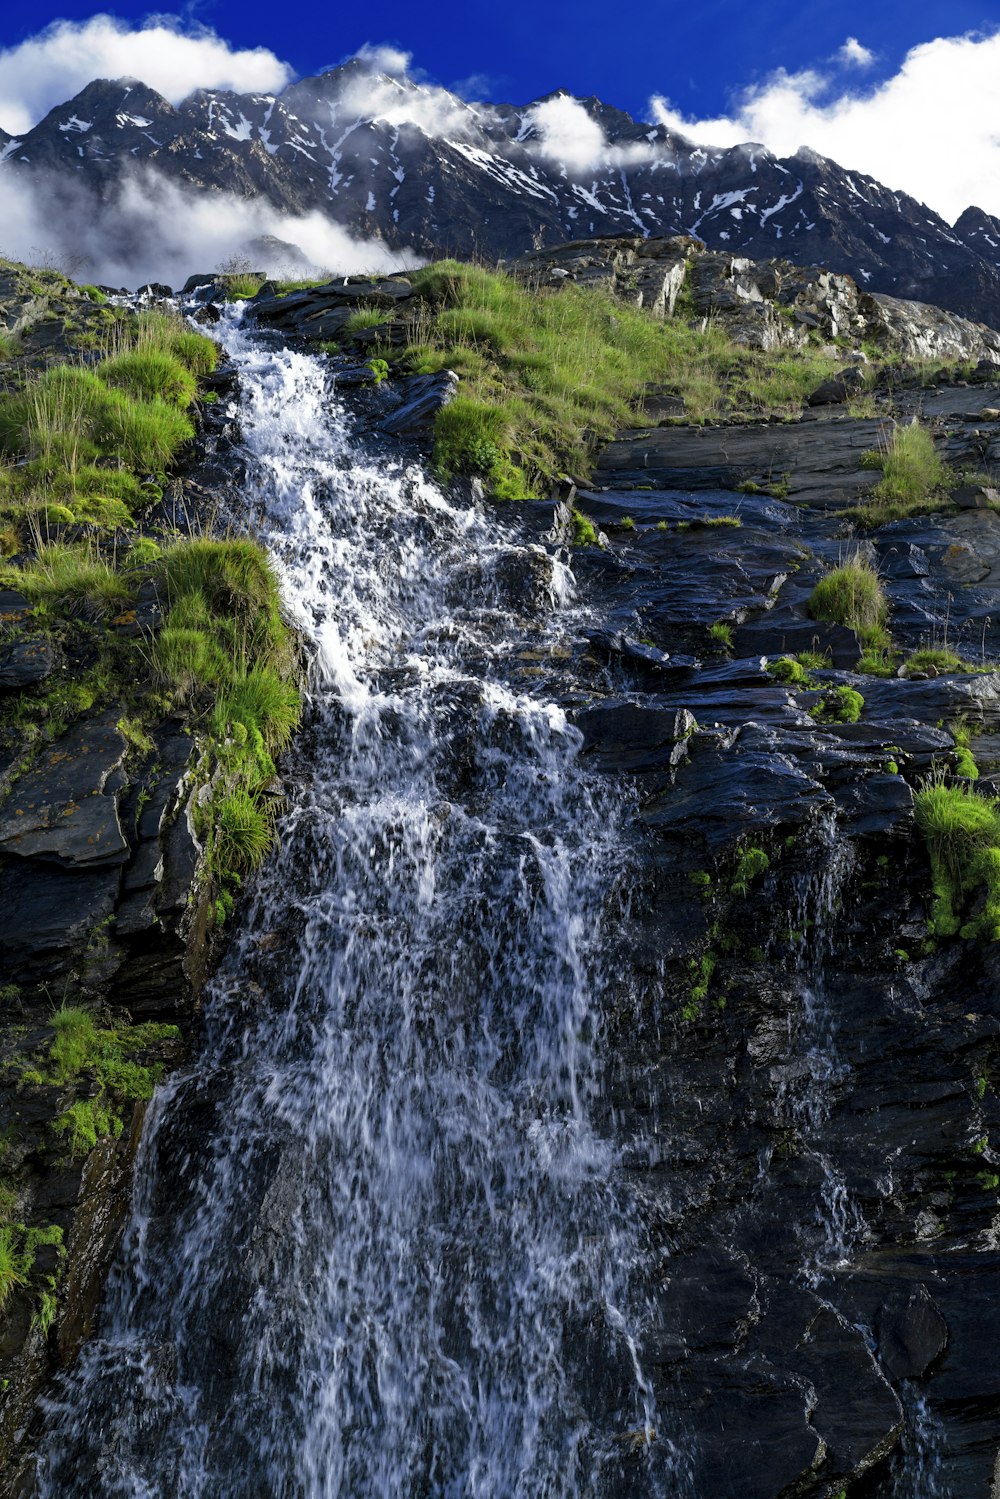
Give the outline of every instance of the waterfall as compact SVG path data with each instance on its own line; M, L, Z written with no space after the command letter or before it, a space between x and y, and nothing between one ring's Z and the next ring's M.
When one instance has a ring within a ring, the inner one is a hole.
M448 500L423 472L356 443L321 359L253 341L232 318L223 331L244 383L241 418L251 459L247 496L281 572L288 604L317 652L309 708L292 764L278 847L253 888L206 1002L204 1047L158 1094L149 1111L137 1171L133 1215L96 1334L48 1406L39 1495L317 1499L423 1495L489 1499L618 1493L623 1451L653 1440L654 1414L636 1343L635 1269L642 1237L598 1116L605 906L627 868L617 795L592 783L578 767L580 735L567 721L543 665L566 622L572 582L565 567L485 510Z

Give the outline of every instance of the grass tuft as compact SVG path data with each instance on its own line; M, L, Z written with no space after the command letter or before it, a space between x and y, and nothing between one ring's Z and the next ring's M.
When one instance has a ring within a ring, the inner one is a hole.
M841 625L853 630L864 643L877 649L885 643L879 637L884 635L888 609L886 598L877 573L871 564L858 555L830 572L817 583L808 600L809 613L815 619Z
M966 786L946 785L940 778L926 783L914 796L915 817L929 853L934 898L928 927L934 936L984 937L991 941L1000 938L1000 804ZM974 897L981 907L974 915L967 912Z

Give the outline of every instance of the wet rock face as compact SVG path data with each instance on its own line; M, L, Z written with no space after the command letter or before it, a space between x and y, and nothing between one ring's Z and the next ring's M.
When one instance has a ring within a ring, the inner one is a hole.
M925 952L928 869L913 827L912 786L935 765L951 765L951 723L967 716L985 776L995 776L998 681L994 674L882 679L856 677L858 644L847 630L826 639L806 608L812 585L853 543L833 510L733 492L644 488L578 494L577 503L610 541L573 555L578 584L600 621L585 643L593 692L573 713L591 766L636 786L635 857L646 871L648 907L629 910L634 939L620 963L633 977L608 1049L615 1062L608 1100L617 1136L647 1138L650 1117L659 1119L657 1155L632 1161L637 1193L657 1204L662 1278L643 1344L662 1426L693 1453L695 1493L836 1495L846 1484L879 1499L922 1490L907 1476L940 1459L947 1493L987 1492L998 1443L981 1418L992 1388L964 1300L992 1297L992 1228L997 1202L990 1138L999 1024L990 951L958 942ZM869 542L892 603L894 637L905 652L948 633L959 652L988 663L1000 650L992 514L976 512L898 521ZM761 662L793 650L829 652L828 680L854 683L866 700L858 723L820 723L808 712L816 699L774 679ZM771 867L734 896L737 844L767 849ZM975 582L956 584L952 566L962 546L982 560ZM707 953L715 965L706 992L689 1015L696 968ZM940 1411L945 1435L929 1436L918 1402ZM732 647L711 643L711 625L730 627ZM739 527L710 523L738 514ZM638 1479L630 1492L656 1491Z
M608 537L607 546L574 553L574 573L599 623L586 647L592 694L572 710L588 764L635 787L634 857L642 872L643 899L629 906L629 952L609 953L609 971L623 974L618 1015L608 1034L607 1129L629 1142L628 1176L651 1219L651 1302L640 1354L655 1391L658 1427L687 1454L691 1493L765 1498L989 1493L999 1448L994 1367L982 1352L993 1341L1000 1067L999 957L989 944L926 941L930 872L913 820L912 790L933 767L953 767L953 724L966 719L986 785L1000 780L1000 677L994 673L880 678L857 676L858 643L849 630L826 637L807 611L814 582L858 545L819 491L816 506L721 490L648 487L643 488L579 493L575 503ZM894 640L904 653L943 637L975 662L1000 657L1000 570L993 560L994 513L975 511L902 520L871 535L870 545L891 603ZM764 663L797 650L827 654L822 680L853 685L865 699L857 722L823 721L813 688L777 680ZM656 1442L628 1493L658 1493ZM982 564L958 584L954 562L964 547Z

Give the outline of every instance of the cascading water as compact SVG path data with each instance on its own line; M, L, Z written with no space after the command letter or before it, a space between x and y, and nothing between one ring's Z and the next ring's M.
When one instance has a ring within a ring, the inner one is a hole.
M634 1344L630 1279L641 1237L616 1185L616 1155L594 1125L603 905L625 862L616 806L577 769L578 735L552 701L509 684L518 653L543 643L548 613L566 598L568 574L539 550L519 546L480 510L455 507L417 469L401 470L353 448L320 360L255 344L233 322L224 332L244 379L244 423L265 534L283 569L288 601L317 645L317 679L279 842L207 1001L204 1054L161 1090L150 1111L138 1167L135 1213L96 1336L50 1407L37 1488L42 1496L289 1496L573 1496L613 1492L623 1449L652 1435L653 1410ZM548 606L520 619L503 591L510 574L547 578Z
M816 1290L827 1272L847 1264L852 1249L864 1232L863 1218L850 1197L842 1172L821 1143L830 1112L832 1091L847 1075L837 1047L836 1022L827 994L825 968L831 951L834 914L854 861L850 845L839 835L835 819L829 816L818 823L812 835L816 845L807 875L800 877L788 923L800 942L803 955L800 963L802 1019L796 1057L779 1083L777 1106L802 1139L803 1148L820 1169L820 1187L815 1224L803 1225L803 1277Z

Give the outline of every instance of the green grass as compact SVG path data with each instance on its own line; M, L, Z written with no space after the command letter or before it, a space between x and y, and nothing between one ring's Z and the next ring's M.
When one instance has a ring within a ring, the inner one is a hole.
M969 787L946 785L941 778L927 782L914 796L915 819L926 844L931 867L933 902L928 926L933 936L983 937L991 941L1000 938L1000 805L995 799L982 796ZM969 906L981 903L981 909L974 915L969 912Z
M39 546L36 557L21 567L0 572L0 579L6 586L15 586L34 603L84 612L94 618L109 618L126 609L132 601L133 591L129 578L107 561L95 547L84 544L47 543Z
M175 355L154 349L137 349L102 361L98 373L106 385L124 390L138 400L146 402L161 400L184 409L192 403L197 393L197 382L195 376Z
M729 650L733 649L734 639L732 626L722 620L709 626L709 637L724 649Z
M46 537L55 525L77 522L104 527L129 526L142 507L160 494L155 478L170 467L195 431L187 411L197 392L197 377L213 370L219 353L211 340L186 328L175 315L149 311L110 328L103 358L93 367L67 364L51 367L0 396L0 457L9 460L0 470L0 517L23 543L32 524Z
M758 847L753 846L742 849L739 854L730 887L732 894L744 898L749 894L752 883L770 868L771 860L765 851Z
M267 279L263 274L243 273L229 273L219 276L227 300L245 300L254 297Z
M862 524L873 526L938 508L953 477L940 455L928 430L915 422L894 428L891 438L881 448L864 453L861 461L863 467L881 469L882 477L868 498L847 513Z
M922 648L912 653L905 662L907 667L920 671L932 670L941 674L967 674L979 672L986 668L966 660L948 648Z
M216 854L223 868L243 875L258 867L268 852L272 839L272 824L266 808L244 787L236 787L217 799L215 806L216 821L215 826Z
M854 631L865 645L875 650L887 648L889 642L886 627L888 604L877 573L872 565L860 556L856 556L819 579L807 603L812 618L844 626Z
M648 385L666 386L685 400L686 419L699 423L725 414L793 413L833 364L827 357L812 353L775 356L736 347L716 325L691 327L679 317L662 321L598 288L529 289L509 276L453 261L441 261L412 274L416 303L400 315L407 340L401 362L416 372L431 373L450 366L463 378L463 393L436 417L434 460L441 474L474 473L482 476L497 495L513 498L535 494L558 471L586 472L594 446L625 426L642 424L641 401Z
M970 746L970 734L968 725L964 719L960 719L950 726L955 746L953 753L956 773L969 780L977 780L979 776L979 769Z
M573 533L573 541L575 545L585 546L597 544L597 531L592 521L580 511L574 509L572 513Z
M196 822L205 851L205 878L219 886L214 905L232 907L232 885L259 862L272 838L274 758L288 743L300 716L299 697L291 682L298 669L294 640L282 616L277 582L264 549L251 540L192 537L163 542L134 532L140 513L162 495L163 478L194 431L188 411L197 393L197 379L216 368L218 347L170 313L151 310L112 325L90 364L53 366L0 395L0 514L3 552L23 554L0 571L3 585L22 590L37 608L35 628L58 641L69 659L89 658L86 669L54 674L37 692L0 705L0 733L8 749L59 736L73 719L98 704L113 704L128 730L132 753L149 752L151 727L166 713L177 713L198 736L197 774L212 790L197 801ZM92 641L94 623L128 626L141 583L155 583L165 619L153 636L126 638L111 630ZM79 1150L106 1125L102 1096L67 1109L63 1127ZM87 525L89 540L60 540L57 527Z
M854 723L859 720L864 707L864 698L859 692L847 684L824 688L821 701L810 710L810 715L819 722L828 723L836 722L845 723Z
M210 872L220 887L259 866L273 838L273 817L266 789L276 773L273 757L289 744L301 714L300 696L290 681L295 665L291 636L281 616L277 582L263 549L249 540L202 540L185 542L167 551L156 565L169 603L169 615L154 644L154 664L160 681L175 702L187 705L207 732L203 776L212 781L212 796L199 806L197 818Z
M6 1223L0 1227L0 1311L4 1308L16 1290L29 1284L38 1250L44 1245L57 1246L60 1262L65 1258L62 1229L55 1225L50 1225L28 1228L22 1223ZM55 1277L47 1277L49 1295L54 1289Z
M66 1138L72 1156L85 1156L101 1138L121 1132L123 1125L122 1107L131 1102L149 1100L162 1073L162 1063L142 1060L150 1049L180 1035L177 1026L156 1024L99 1026L92 1012L63 1004L52 1016L54 1038L35 1064L22 1071L23 1084L55 1086L65 1090L78 1088L85 1080L94 1091L73 1100L51 1121L54 1134Z
M352 336L363 331L383 326L391 319L391 311L376 308L359 306L350 315L344 327L343 331L346 336Z
M317 278L295 279L285 279L275 283L276 295L282 297L298 291L310 290L328 284L331 278L328 274Z
M787 656L767 660L766 665L767 672L779 681L792 685L807 687L812 686L810 674L806 667L795 658Z

